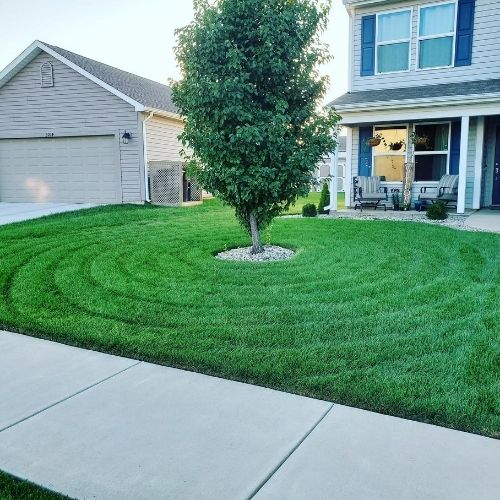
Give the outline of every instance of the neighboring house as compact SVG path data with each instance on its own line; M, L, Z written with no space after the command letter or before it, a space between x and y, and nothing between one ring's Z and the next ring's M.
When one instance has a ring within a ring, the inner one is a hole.
M343 0L350 17L349 68L349 92L331 103L343 117L342 124L347 128L346 205L353 206L352 178L358 175L384 175L389 189L400 189L402 185L403 165L407 159L413 133L428 139L424 147L417 147L415 153L415 181L413 189L413 200L417 199L421 186L436 186L442 175L449 173L459 175L457 211L500 205L500 39L497 32L500 22L500 2L496 0ZM366 141L378 133L387 143L371 148ZM388 144L405 141L400 149L391 149Z
M142 203L149 200L148 162L164 161L181 164L180 145L177 138L184 125L171 98L171 89L167 86L112 67L51 45L36 41L0 73L0 202Z
M321 161L316 172L316 177L317 181L316 190L320 192L323 182L329 182L331 178L332 161L336 163L337 177L337 191L340 192L344 191L345 173L346 151L346 136L339 136L338 141L337 148L334 155Z

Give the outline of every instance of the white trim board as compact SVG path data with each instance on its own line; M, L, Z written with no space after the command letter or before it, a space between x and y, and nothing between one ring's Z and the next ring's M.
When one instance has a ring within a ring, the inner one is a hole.
M500 114L500 109L497 101L490 103L450 106L432 106L428 104L426 107L403 108L397 107L387 108L380 110L368 107L357 112L341 113L342 119L341 125L346 126L364 124L383 124L383 122L404 122L422 120L445 119L457 118L465 116L492 116Z

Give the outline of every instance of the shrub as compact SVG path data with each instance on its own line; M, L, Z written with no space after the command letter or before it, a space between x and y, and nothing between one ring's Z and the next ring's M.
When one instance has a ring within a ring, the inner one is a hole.
M305 217L316 217L317 215L317 210L315 205L311 203L309 204L305 204L302 209L302 216Z
M434 203L428 208L426 212L426 216L430 219L435 220L445 220L448 216L448 215L445 203L441 201L437 201L439 202Z
M329 205L330 203L330 194L328 186L329 185L325 182L323 185L318 206L318 211L320 214L324 214L328 212L324 208L324 207Z

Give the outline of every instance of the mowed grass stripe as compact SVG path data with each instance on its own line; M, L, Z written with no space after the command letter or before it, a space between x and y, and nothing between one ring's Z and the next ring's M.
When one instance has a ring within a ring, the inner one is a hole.
M4 327L75 345L189 369L474 432L500 438L500 331L499 327L500 237L492 234L460 232L441 227L402 222L319 219L278 219L264 234L264 239L298 250L294 260L265 264L222 262L212 257L216 251L249 243L230 211L212 200L203 206L186 209L128 206L98 208L0 228L0 322Z

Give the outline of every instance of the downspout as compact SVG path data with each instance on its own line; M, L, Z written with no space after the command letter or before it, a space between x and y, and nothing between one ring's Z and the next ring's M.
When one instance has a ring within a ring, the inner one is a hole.
M147 133L146 122L151 119L154 115L154 111L150 111L148 116L144 119L142 123L143 145L144 169L145 194L145 202L151 202L149 188L149 174L147 152Z

